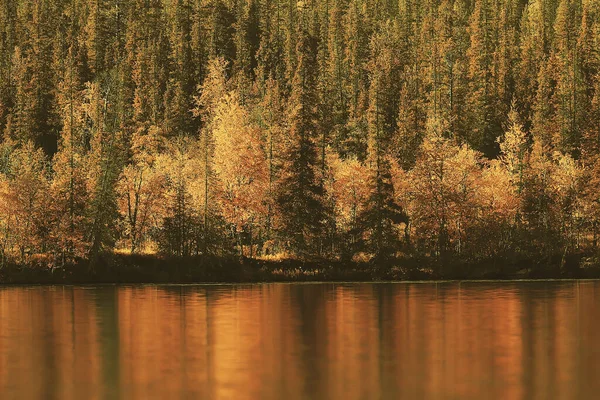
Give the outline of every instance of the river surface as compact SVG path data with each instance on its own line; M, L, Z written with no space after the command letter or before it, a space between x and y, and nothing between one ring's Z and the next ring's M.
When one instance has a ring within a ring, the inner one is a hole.
M600 282L594 281L557 282L345 284L289 284L181 286L110 286L0 287L0 399L424 399L597 399L600 392Z

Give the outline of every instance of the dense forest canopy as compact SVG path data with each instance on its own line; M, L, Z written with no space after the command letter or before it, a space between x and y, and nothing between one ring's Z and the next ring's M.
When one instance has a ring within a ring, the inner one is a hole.
M446 260L560 254L597 249L600 215L600 0L0 0L0 259L27 263L42 257L54 266L112 251L146 252L177 256L238 254L250 257L282 256L357 259L406 255Z

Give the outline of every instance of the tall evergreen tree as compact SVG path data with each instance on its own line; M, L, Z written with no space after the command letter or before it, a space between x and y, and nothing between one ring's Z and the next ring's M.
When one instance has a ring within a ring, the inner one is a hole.
M171 29L170 45L171 49L170 65L171 64L169 81L166 87L165 100L165 130L168 134L175 135L183 134L192 135L197 132L198 124L191 112L194 105L193 98L198 83L194 55L193 31L194 15L195 11L191 0L178 0L175 5L174 20Z
M15 99L13 76L12 72L14 49L18 42L17 5L15 1L2 1L0 5L0 41L0 135L4 131L10 111L13 106Z
M493 8L491 0L476 0L473 12L471 16L469 25L470 45L467 55L469 59L469 66L468 77L470 81L468 100L469 125L470 129L467 139L471 146L489 156L495 156L497 152L496 138L501 134L501 126L497 120L494 108L495 104L494 92L495 88L493 77L493 59L495 48L494 35L495 19L496 13Z
M565 153L578 156L582 133L583 114L585 103L585 94L586 88L582 86L581 56L578 51L577 42L578 33L580 28L580 12L579 1L571 0L560 0L554 27L554 46L552 56L554 70L550 72L556 81L556 86L553 96L553 101L556 106L555 123L556 129L554 142L557 148Z
M297 48L298 60L292 86L292 92L288 107L289 123L289 136L286 145L278 191L277 201L281 215L281 232L284 237L289 238L291 249L301 254L319 249L319 240L322 234L326 212L323 204L324 188L318 173L319 159L317 152L318 129L317 98L317 74L314 67L317 56L317 40L304 29L298 32L298 43Z
M359 216L357 226L367 238L367 248L371 253L381 256L390 256L398 247L399 237L394 225L402 222L409 223L400 206L396 204L392 179L390 161L388 156L392 141L392 130L390 126L389 115L393 107L389 101L390 82L387 80L393 78L393 60L390 48L381 48L375 40L372 49L375 62L370 65L371 83L369 94L369 108L367 113L369 138L368 157L367 161L371 172L369 183L370 194L364 212Z
M249 0L247 1L241 1L238 6L238 15L236 29L236 57L234 67L235 72L238 83L238 90L243 94L247 92L256 75L256 69L258 64L257 57L261 36L259 19L260 13L258 2L257 0Z
M116 73L112 73L101 83L88 84L85 91L84 110L86 117L91 123L89 127L90 145L90 151L87 158L88 168L87 189L90 193L90 201L87 209L89 224L86 233L86 239L90 242L89 257L91 262L90 269L94 269L99 258L104 251L112 249L116 241L116 220L118 216L116 187L121 171L124 157L122 132L119 131L120 123L116 107L117 88L119 84Z
M516 68L514 72L515 76L515 88L514 97L517 109L521 116L526 130L531 130L534 110L533 106L535 102L536 95L539 89L538 83L538 77L546 56L546 44L548 41L548 34L546 28L543 9L545 1L541 0L536 0L528 4L523 11L520 23L520 41L518 51L518 59Z

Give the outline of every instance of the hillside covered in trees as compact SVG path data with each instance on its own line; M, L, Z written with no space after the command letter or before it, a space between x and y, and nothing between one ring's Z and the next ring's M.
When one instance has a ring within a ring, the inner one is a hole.
M93 267L103 254L118 252L184 257L192 256L350 260L424 259L441 269L450 264L494 260L554 260L562 266L571 254L597 255L600 229L600 0L0 0L0 266L7 263L61 266L88 259Z

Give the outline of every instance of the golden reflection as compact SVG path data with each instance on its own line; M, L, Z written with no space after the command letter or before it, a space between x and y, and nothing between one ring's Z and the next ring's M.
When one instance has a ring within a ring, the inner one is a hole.
M491 284L407 284L355 285L333 284L223 286L66 287L0 288L0 398L56 399L105 398L140 399L160 398L269 399L459 398L464 399L496 398L516 399L591 398L600 390L600 380L596 367L600 358L600 344L597 339L600 305L598 282L567 283Z

